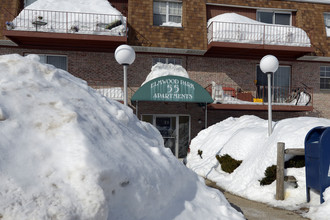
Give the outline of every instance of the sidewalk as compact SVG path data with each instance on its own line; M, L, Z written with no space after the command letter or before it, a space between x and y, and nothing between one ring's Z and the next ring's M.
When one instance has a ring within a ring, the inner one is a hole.
M229 193L223 190L219 187L213 182L209 180L205 180L206 185L210 187L215 188L221 191L225 196L232 206L243 214L247 220L284 220L288 219L293 220L307 220L307 218L304 218L295 212L287 210L271 207L265 204L249 200Z

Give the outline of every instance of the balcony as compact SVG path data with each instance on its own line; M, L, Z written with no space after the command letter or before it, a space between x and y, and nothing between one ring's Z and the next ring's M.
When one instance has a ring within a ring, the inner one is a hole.
M124 96L123 94L122 83L123 85L122 81L117 81L97 80L89 80L88 83L88 85L96 91L104 96L109 98L123 103Z
M67 49L72 49L98 51L112 51L119 45L127 42L127 33L126 18L118 15L102 14L84 13L42 10L32 10L24 9L19 15L10 22L6 22L6 30L3 31L5 36L20 46L27 48Z
M306 54L313 52L313 48L311 46L310 40L306 33L301 29L293 26L265 24L260 22L256 23L239 23L233 22L213 21L208 24L208 50L206 55L213 56L243 58L255 58L259 59L268 53L278 57L280 59L295 59Z
M218 85L215 84L207 86L206 89L211 95L215 103L209 104L209 109L218 110L240 110L263 111L267 111L268 107L268 86L248 86L228 85L224 84ZM305 86L292 88L284 87L274 86L271 88L272 92L272 107L273 111L293 111L297 112L304 111L313 111L313 89ZM247 88L243 90L242 87Z

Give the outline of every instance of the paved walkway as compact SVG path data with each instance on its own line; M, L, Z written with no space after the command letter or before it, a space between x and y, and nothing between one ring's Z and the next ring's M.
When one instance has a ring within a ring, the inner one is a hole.
M205 180L206 185L219 190L224 194L227 199L236 210L240 211L244 215L247 220L287 220L285 219L292 220L305 220L308 218L304 218L295 212L292 211L275 208L262 203L252 201L229 193L223 190L214 183L208 180ZM306 211L305 209L300 212Z

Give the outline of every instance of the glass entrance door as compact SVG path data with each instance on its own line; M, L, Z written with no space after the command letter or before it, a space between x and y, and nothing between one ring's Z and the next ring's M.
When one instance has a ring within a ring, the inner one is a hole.
M178 148L179 146L178 158L184 158L187 156L190 140L190 117L188 116L178 116L179 121L178 125L179 125L179 139Z
M155 125L161 134L164 140L164 146L171 149L172 153L177 156L177 136L176 121L176 117L168 117L163 116L159 117L156 117L155 121Z
M190 116L172 115L142 115L142 120L151 123L158 129L162 136L164 140L164 146L171 149L172 153L178 158L182 158L186 157L188 150L190 139Z

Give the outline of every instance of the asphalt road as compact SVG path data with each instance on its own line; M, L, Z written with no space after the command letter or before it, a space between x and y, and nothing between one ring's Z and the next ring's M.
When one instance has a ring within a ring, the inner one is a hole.
M215 183L208 180L205 180L206 185L219 190L223 193L232 206L243 214L247 220L287 220L285 219L292 220L305 220L308 218L303 218L302 216L295 212L287 210L271 207L265 204L249 200L232 194L225 191L216 185ZM308 211L309 210L301 210L301 213Z

